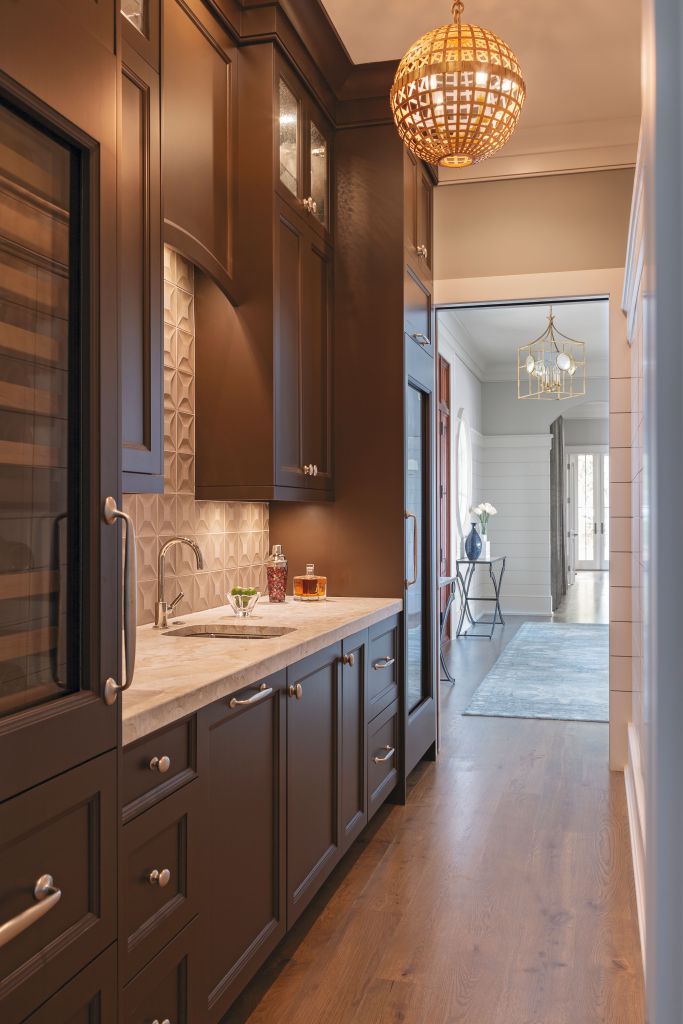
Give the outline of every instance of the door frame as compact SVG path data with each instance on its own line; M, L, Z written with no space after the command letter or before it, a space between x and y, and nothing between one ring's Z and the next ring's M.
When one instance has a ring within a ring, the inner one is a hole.
M452 571L452 487L453 483L452 420L452 412L451 399L453 387L453 364L443 353L437 353L437 400L436 404L437 426L437 498L438 516L439 576L450 576ZM439 610L440 622L448 600L448 591L444 588L439 588ZM443 641L452 639L451 618L450 616L443 629Z

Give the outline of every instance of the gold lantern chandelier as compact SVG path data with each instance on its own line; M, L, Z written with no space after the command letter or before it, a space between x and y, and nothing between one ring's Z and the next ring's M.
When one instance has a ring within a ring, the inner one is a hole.
M535 340L518 348L517 370L519 399L559 400L586 395L586 343L569 338L556 328L552 306L549 307L548 325L544 332Z
M517 58L508 45L493 33L477 25L461 23L464 0L452 0L453 22L430 31L413 44L400 62L390 94L392 112L400 136L408 148L419 158L429 163L454 168L462 168L484 160L506 144L516 127L526 95L526 89Z

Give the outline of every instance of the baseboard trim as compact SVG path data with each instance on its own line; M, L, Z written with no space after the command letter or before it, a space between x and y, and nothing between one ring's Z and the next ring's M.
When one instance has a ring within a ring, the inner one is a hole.
M624 771L624 775L634 875L643 971L645 972L646 927L645 908L645 813L644 790L638 735L633 723L628 724L628 759Z

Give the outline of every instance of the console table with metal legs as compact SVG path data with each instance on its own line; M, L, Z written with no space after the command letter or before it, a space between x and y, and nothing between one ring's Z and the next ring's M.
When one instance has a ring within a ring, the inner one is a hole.
M467 559L458 559L456 579L461 601L461 609L456 634L457 638L464 637L492 639L497 624L505 625L505 621L503 617L500 602L501 587L506 565L506 556L499 556L495 558L471 561ZM470 596L470 589L478 565L486 566L494 591L494 596L484 597ZM472 613L471 606L472 602L494 602L493 621L477 623ZM477 626L490 626L490 631L486 632L477 631ZM469 625L464 629L466 619Z

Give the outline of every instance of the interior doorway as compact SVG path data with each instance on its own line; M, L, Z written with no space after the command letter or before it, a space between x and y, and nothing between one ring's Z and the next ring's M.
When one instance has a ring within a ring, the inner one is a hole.
M568 453L567 470L567 508L568 514L567 543L567 558L569 582L573 584L576 571L605 571L609 569L609 453L605 448L587 451L572 451Z

